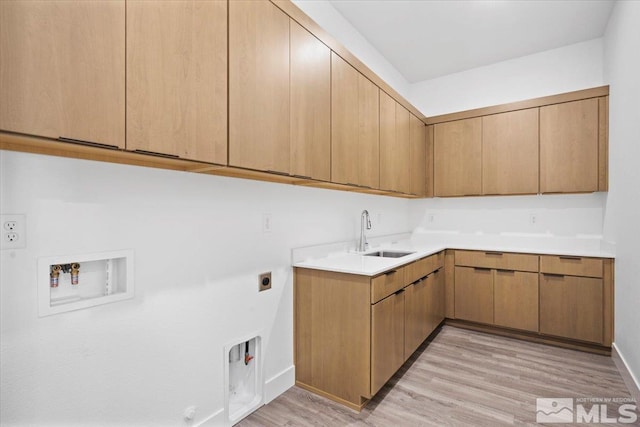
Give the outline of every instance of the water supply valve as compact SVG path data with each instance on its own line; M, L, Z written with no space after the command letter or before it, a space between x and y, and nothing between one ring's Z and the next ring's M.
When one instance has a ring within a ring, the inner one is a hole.
M62 269L62 265L53 265L52 267L51 265L50 278L50 287L55 288L57 288L59 284L59 276Z
M74 285L78 285L79 281L79 274L80 264L78 263L72 263L70 267L71 277L71 284Z

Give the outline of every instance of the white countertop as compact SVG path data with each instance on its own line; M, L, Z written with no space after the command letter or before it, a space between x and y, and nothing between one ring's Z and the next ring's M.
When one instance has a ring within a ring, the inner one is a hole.
M325 247L316 247L313 251L299 252L305 255L294 256L293 267L314 269L369 276L374 276L446 249L476 250L521 253L591 257L614 258L614 254L601 248L601 240L588 237L566 237L519 235L474 235L455 233L415 233L409 238L405 238L409 235L401 235L405 239L390 238L385 243L383 238L372 244L366 253L382 250L413 252L412 254L398 258L366 256L353 250L347 242L341 244L325 245Z

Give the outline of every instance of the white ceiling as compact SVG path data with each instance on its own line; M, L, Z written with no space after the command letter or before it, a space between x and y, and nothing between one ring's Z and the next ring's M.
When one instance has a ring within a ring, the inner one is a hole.
M614 4L613 0L407 0L329 0L333 6L411 83L429 79L600 37L604 34L609 16Z

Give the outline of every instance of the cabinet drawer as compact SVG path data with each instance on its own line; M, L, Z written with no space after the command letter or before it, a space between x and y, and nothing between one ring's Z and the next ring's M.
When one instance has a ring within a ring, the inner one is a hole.
M471 251L457 250L455 253L455 265L487 268L511 270L538 272L538 255L506 253L507 252L482 251Z
M375 303L403 288L405 286L404 273L404 268L397 268L399 269L392 270L375 277L371 281L371 304Z
M406 285L410 284L428 275L443 266L444 257L442 252L429 256L412 263L404 267L404 280Z
M565 275L593 277L599 278L603 278L603 260L598 258L591 258L568 256L540 256L540 272Z

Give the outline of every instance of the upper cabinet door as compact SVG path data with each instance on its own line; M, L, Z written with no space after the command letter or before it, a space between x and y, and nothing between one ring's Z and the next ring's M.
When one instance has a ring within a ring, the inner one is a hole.
M218 0L169 2L138 0L128 0L127 5L127 149L147 151L178 156L184 158L221 164L227 163L227 2Z
M483 195L534 194L538 193L538 158L538 109L535 108L486 116L482 118L482 177Z
M288 174L290 170L290 104L289 83L290 71L289 54L290 30L289 17L268 0L234 0L229 2L229 165L247 168Z
M428 125L426 128L426 167L425 171L426 179L426 197L434 197L434 131L435 125Z
M2 98L0 105L0 129L10 131L53 138L66 138L125 148L125 1L21 1L1 0L0 5L0 90Z
M410 193L422 197L426 197L426 170L427 156L426 133L426 127L424 123L412 114L410 114L410 171L411 175L410 184Z
M591 192L598 191L598 180L599 176L598 161L599 150L598 141L598 125L599 115L597 98L583 100L547 106L540 108L540 193L579 192Z
M291 52L290 56L291 88L291 117L290 121L291 129L291 174L325 181L329 181L331 177L331 139L331 56L330 49L297 23L291 19Z
M397 192L410 193L410 112L381 90L380 95L380 188Z
M379 188L379 89L350 65L334 53L332 53L331 138L331 178L332 182L362 186L373 188Z
M477 118L461 120L436 124L434 134L434 182L435 196L453 196L480 195L482 190L481 180L482 176L482 118Z

